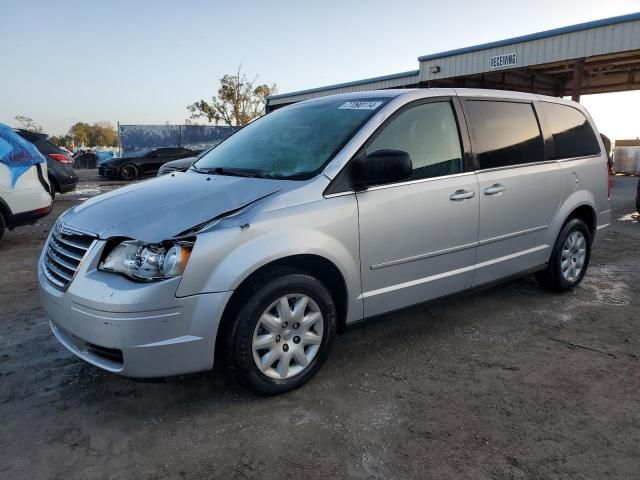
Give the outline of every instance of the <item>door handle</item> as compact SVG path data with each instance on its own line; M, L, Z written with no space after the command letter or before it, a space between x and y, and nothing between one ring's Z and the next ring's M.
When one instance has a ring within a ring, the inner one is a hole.
M463 189L459 189L461 190L457 190L452 194L450 196L450 200L455 201L463 201L463 200L472 198L476 195L474 191L467 191Z
M505 191L507 187L501 184L498 183L484 189L484 194L487 195L496 195Z

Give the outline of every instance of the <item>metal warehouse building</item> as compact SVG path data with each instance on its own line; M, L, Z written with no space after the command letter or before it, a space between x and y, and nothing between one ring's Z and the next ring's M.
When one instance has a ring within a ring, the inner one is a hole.
M401 88L452 87L491 88L522 91L557 96L570 96L578 102L581 94L607 93L627 90L640 89L640 12L541 32L499 41L418 57L419 68L415 70L306 90L271 96L267 100L267 112L292 103L328 95L378 89Z

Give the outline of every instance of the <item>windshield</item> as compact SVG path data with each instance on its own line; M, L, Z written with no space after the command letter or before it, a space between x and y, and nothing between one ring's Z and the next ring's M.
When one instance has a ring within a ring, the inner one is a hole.
M324 99L311 102L292 105L275 111L248 125L211 150L195 163L195 170L210 173L247 175L270 178L307 180L318 174L355 132L377 111L388 102L389 98L351 100L342 99Z

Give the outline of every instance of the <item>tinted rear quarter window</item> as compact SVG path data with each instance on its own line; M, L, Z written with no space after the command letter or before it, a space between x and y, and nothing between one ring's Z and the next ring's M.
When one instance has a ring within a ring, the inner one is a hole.
M473 134L473 146L480 168L485 169L544 161L545 157L544 143L532 104L503 101L471 100L466 102Z
M552 159L561 159L585 156L600 154L600 148L595 134L589 122L582 112L577 109L570 106L552 103L541 102L539 105L542 112L551 131L555 147L555 154L550 157Z
M40 152L45 153L60 153L63 151L57 147L47 139L38 139L33 142Z

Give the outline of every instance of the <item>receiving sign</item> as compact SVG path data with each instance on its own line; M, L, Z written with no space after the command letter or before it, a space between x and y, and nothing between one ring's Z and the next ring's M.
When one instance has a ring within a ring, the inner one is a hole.
M496 69L512 67L517 65L517 56L515 52L511 52L513 53L503 54L499 55L490 57L490 69Z

